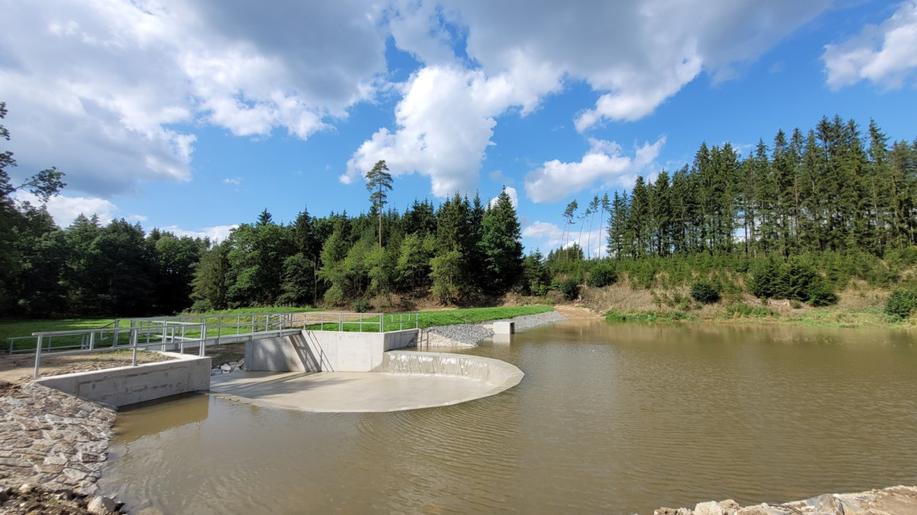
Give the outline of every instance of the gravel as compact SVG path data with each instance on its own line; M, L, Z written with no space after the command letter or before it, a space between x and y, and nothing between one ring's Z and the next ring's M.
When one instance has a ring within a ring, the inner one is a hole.
M474 346L494 334L491 328L492 321L480 324L461 324L429 327L427 331L449 340L461 346ZM541 326L565 320L564 316L555 311L540 314L521 316L510 319L515 325L515 331L519 332ZM435 346L449 346L448 342L438 341Z

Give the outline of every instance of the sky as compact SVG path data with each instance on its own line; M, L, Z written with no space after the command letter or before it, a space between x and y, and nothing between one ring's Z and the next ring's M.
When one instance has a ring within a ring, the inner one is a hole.
M47 205L58 224L66 226L80 213L127 220L180 233L223 239L236 224L253 221L264 208L279 222L289 222L305 207L312 215L369 210L363 174L383 158L396 178L389 206L402 210L417 198L440 200L456 192L492 199L504 186L517 205L527 251L560 246L563 207L574 198L582 205L595 195L629 188L636 177L681 168L701 145L730 143L746 154L759 139L769 142L778 129L812 128L823 115L855 119L863 128L873 118L893 140L917 138L917 1L745 0L546 1L528 0L355 1L135 0L0 0L5 29L0 34L0 101L6 101L11 142L3 142L20 164L11 171L16 180L53 165L66 173L67 189ZM589 248L601 253L598 222L587 237Z

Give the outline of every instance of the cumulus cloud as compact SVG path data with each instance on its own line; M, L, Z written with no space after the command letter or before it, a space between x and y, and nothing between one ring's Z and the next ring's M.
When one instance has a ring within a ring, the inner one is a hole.
M887 88L898 88L914 77L914 73L917 68L917 1L910 0L902 3L890 17L878 26L871 25L864 28L861 33L842 43L826 45L822 58L825 63L828 86L835 89L865 80Z
M59 195L50 198L45 205L46 209L58 226L63 227L69 226L80 214L90 217L94 215L98 217L101 223L105 224L115 218L119 208L111 201L96 197ZM21 191L14 194L16 201L24 203L29 203L35 206L41 205L40 200L34 195L28 192Z
M504 189L509 197L512 205L514 208L518 208L518 193L515 188L507 185ZM489 201L488 206L493 207L497 202L500 196L495 196Z
M376 161L384 159L393 175L419 173L430 177L433 194L442 197L458 192L467 192L474 189L485 150L490 143L497 116L512 106L519 106L525 113L535 108L545 87L553 87L549 84L538 84L537 73L532 74L530 83L506 74L489 77L482 70L470 70L450 65L424 67L413 75L404 88L404 96L396 108L396 130L382 128L360 146L348 162L346 172L340 179L345 183L350 183L372 168Z
M615 142L595 139L590 139L590 148L579 162L564 162L553 160L546 162L539 168L529 173L525 180L525 189L529 198L535 203L556 201L596 184L627 186L631 184L637 176L647 172L658 156L665 143L666 137L661 137L653 143L648 142L637 147L633 156L624 155L621 146Z
M565 231L560 227L552 223L537 221L525 227L522 232L522 236L531 242L535 248L546 254L551 250L562 247L566 248L576 244L591 257L604 257L607 251L606 246L606 235L602 227L594 227L601 224L597 216L593 222L593 227L589 229L587 220L584 230L580 231L580 225L572 225Z
M403 97L396 109L395 128L381 128L356 150L341 181L351 182L379 159L386 159L395 174L418 173L431 177L433 193L439 196L472 189L478 180L479 168L499 117L517 110L523 117L536 109L547 95L561 91L568 81L584 81L599 95L595 106L576 116L575 127L582 132L604 120L629 121L645 117L706 69L719 79L732 75L732 66L753 59L828 6L829 0L767 2L720 0L621 2L560 2L436 0L395 2L387 13L394 44L418 58L424 65L402 88ZM526 23L518 23L522 12Z
M170 232L178 236L186 236L194 238L207 238L214 243L218 243L223 241L228 238L231 232L239 226L236 224L232 225L219 225L193 230L185 229L175 225L164 226L162 230Z
M141 180L188 180L195 138L187 126L207 122L242 136L265 135L278 128L302 139L325 127L329 120L346 116L348 107L371 96L378 77L385 72L385 36L379 29L375 10L358 1L253 3L240 0L188 2L173 0L53 0L39 3L0 1L6 24L0 35L0 89L10 111L6 123L14 137L13 146L21 169L40 169L54 164L68 173L68 182L74 189L106 195L131 189Z

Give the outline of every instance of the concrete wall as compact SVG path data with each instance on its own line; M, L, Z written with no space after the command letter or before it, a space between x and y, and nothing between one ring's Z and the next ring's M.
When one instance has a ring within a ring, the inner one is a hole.
M209 390L210 384L211 358L173 353L163 353L175 359L163 362L142 364L135 367L123 367L53 376L40 379L36 382L48 387L54 388L81 398L119 408L120 407L184 393Z
M262 339L246 344L245 359L245 369L250 371L359 372L370 371L380 366L385 352L394 349L416 346L418 329L407 330L383 333L340 332L336 331L304 331L299 335Z
M500 360L478 356L449 353L423 352L387 352L384 357L382 365L375 370L379 372L402 374L443 375L458 376L485 382L493 386L497 390L501 391L516 385L523 379L524 373L516 366Z

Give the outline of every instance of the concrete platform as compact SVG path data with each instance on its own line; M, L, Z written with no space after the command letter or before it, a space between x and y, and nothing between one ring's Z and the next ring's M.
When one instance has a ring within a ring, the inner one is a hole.
M260 372L240 372L211 378L211 393L227 396L259 405L313 412L390 412L451 405L500 393L509 387L467 377L448 375L435 375L370 372L334 372L312 373L292 372L282 373ZM521 375L511 386L521 380Z

